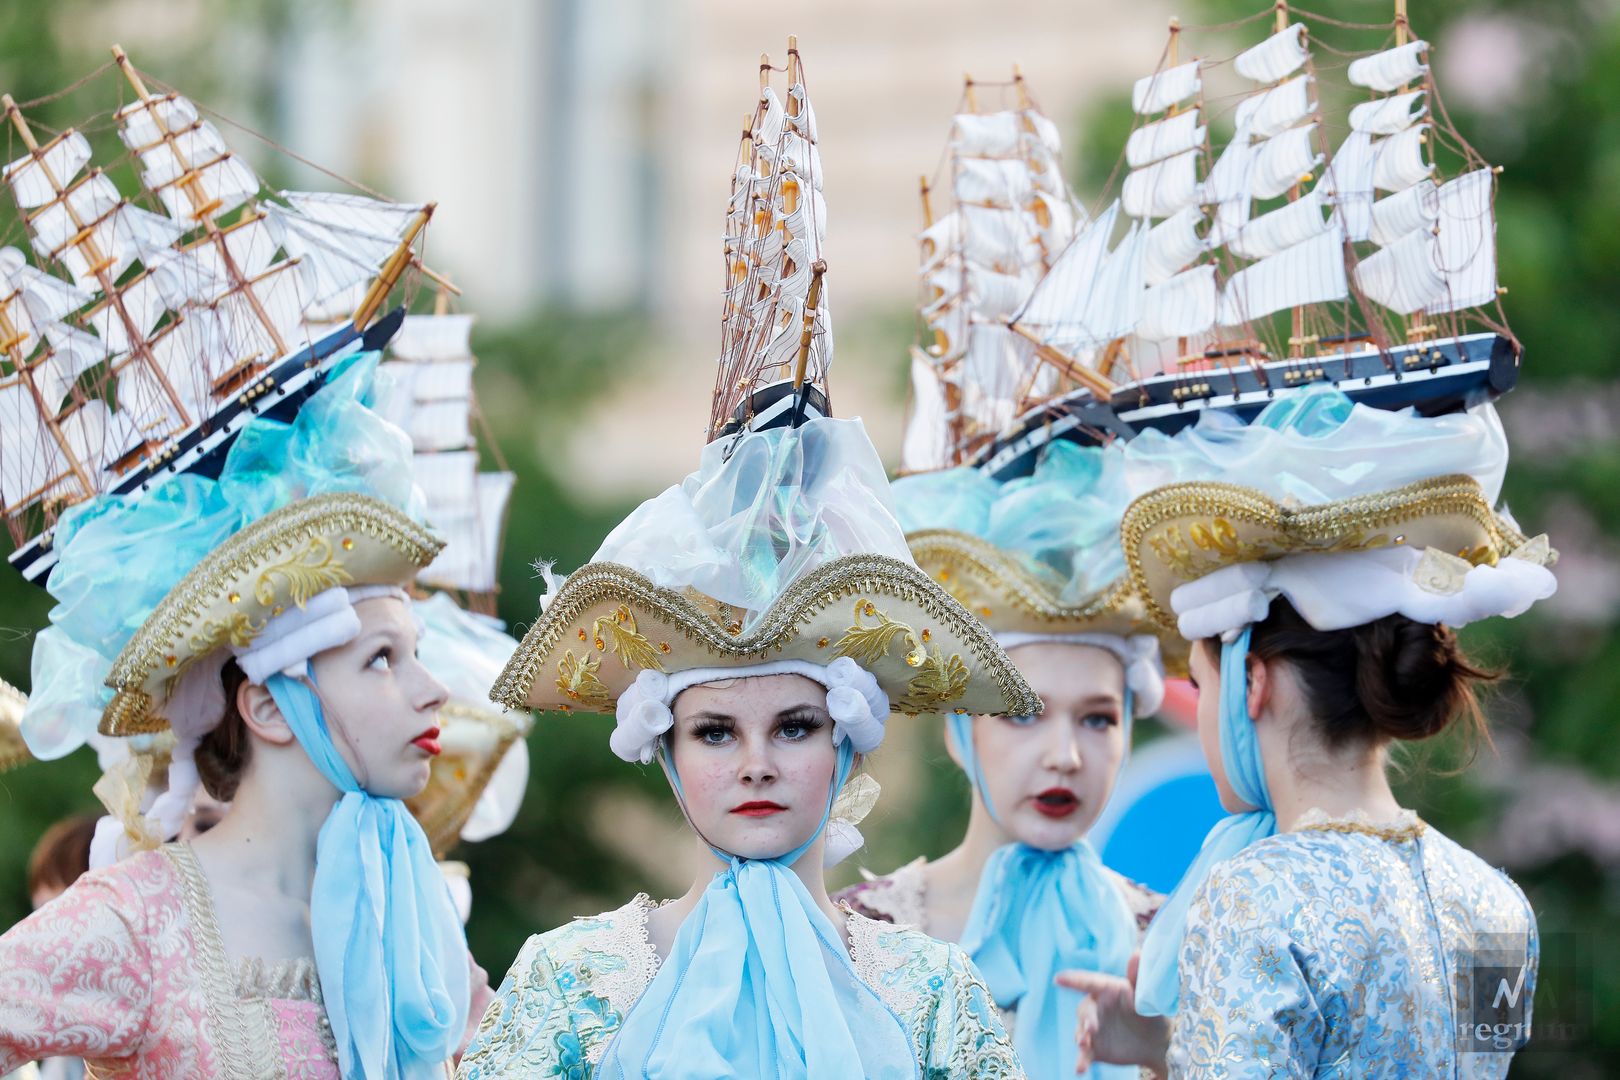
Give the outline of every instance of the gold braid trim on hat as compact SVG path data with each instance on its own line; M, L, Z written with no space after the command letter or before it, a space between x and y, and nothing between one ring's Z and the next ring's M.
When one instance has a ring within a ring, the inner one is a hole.
M205 557L163 598L119 654L105 683L117 692L102 716L101 731L109 736L161 732L168 722L153 712L156 697L194 661L226 643L244 647L287 605L302 606L316 591L357 582L353 563L386 550L389 560L418 568L429 565L444 543L408 515L381 499L355 492L335 492L295 501L246 526ZM406 583L411 575L387 574L361 584ZM228 599L228 611L219 610Z
M1458 474L1432 478L1394 489L1313 506L1290 507L1251 487L1207 481L1172 484L1139 497L1127 509L1121 521L1121 539L1132 587L1141 597L1151 618L1166 632L1176 631L1176 617L1169 609L1169 594L1175 587L1236 563L1273 560L1294 554L1330 554L1394 546L1431 547L1438 537L1468 536L1466 546L1449 545L1446 551L1475 565L1492 564L1525 544L1525 538L1492 511L1477 480Z
M707 598L661 587L631 568L611 563L590 563L568 577L525 637L490 691L490 699L512 708L571 708L569 704L547 705L555 695L537 689L544 667L557 666L557 692L588 708L607 709L617 695L603 671L601 657L615 657L632 680L636 670L676 670L698 666L740 666L774 656L795 645L794 654L826 662L839 656L878 651L882 670L874 671L899 712L935 712L968 694L973 677L961 658L964 651L997 689L997 709L1016 715L1039 713L1042 703L984 626L914 565L886 556L862 553L835 559L798 579L765 611L757 626L744 634L736 621L723 623L699 604ZM669 668L674 650L667 640L653 645L635 625L636 614L672 625L700 655L700 662ZM937 632L915 627L878 609L873 600L885 598L908 607L948 633L959 653L942 650ZM811 642L808 627L832 606L847 603L855 597L853 620L836 640L830 632ZM572 652L571 629L585 646L583 659ZM903 656L890 655L889 646L903 638L907 647ZM586 624L580 621L601 608L609 611Z

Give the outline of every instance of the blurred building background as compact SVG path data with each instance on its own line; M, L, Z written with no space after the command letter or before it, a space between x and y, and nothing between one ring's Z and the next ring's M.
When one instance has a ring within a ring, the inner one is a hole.
M503 569L502 615L520 632L536 611L535 557L577 566L630 505L675 480L696 463L717 342L720 222L743 113L752 103L761 51L782 64L789 32L798 34L821 130L829 208L829 284L840 336L833 381L835 411L864 417L888 461L898 446L918 223L917 176L933 171L966 73L1003 80L1016 62L1065 136L1069 177L1087 203L1100 195L1129 130L1128 86L1158 63L1170 13L1190 26L1222 24L1266 9L1265 0L932 0L825 0L792 8L724 0L275 0L16 0L0 6L0 88L23 102L57 92L105 62L109 43L121 41L139 67L278 145L401 199L438 201L428 256L464 288L460 308L478 313L479 390L490 429L519 478ZM1522 619L1468 630L1465 641L1511 674L1490 702L1495 748L1431 747L1403 762L1401 796L1428 819L1513 873L1534 901L1547 951L1536 1015L1568 1023L1515 1063L1514 1076L1610 1076L1620 1051L1620 741L1612 736L1620 679L1620 199L1620 6L1613 0L1410 0L1414 28L1427 39L1453 121L1487 159L1506 166L1497 213L1506 310L1526 349L1524 381L1501 407L1515 453L1507 496L1522 524L1549 532L1562 553L1559 596ZM609 755L603 719L545 717L535 730L530 800L509 834L467 851L477 897L469 935L482 962L498 976L529 931L619 903L637 888L663 895L684 887L680 824L661 775L627 768ZM952 846L964 817L966 791L928 722L898 722L874 769L886 788L859 861L878 869ZM24 914L22 863L51 820L93 806L94 762L85 754L0 775L0 927ZM26 688L31 634L46 622L48 596L0 570L0 676ZM1385 33L1344 24L1388 24L1390 0L1311 0L1316 41L1350 51L1378 48ZM237 129L225 135L278 185L339 188ZM110 79L29 112L60 127L122 101ZM1246 38L1199 33L1203 55L1229 57Z

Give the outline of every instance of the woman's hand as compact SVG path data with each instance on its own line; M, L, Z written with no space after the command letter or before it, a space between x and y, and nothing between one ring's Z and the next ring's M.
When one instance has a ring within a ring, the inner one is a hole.
M1070 970L1059 972L1055 978L1056 984L1086 994L1078 1008L1076 1038L1078 1052L1076 1073L1083 1073L1095 1062L1144 1066L1164 1075L1169 1039L1169 1023L1166 1017L1143 1017L1135 1010L1135 987L1140 956L1138 952L1130 959L1126 978L1094 971Z

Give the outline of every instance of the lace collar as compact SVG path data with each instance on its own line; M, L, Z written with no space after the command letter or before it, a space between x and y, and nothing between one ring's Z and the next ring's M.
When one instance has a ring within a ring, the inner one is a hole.
M1294 825L1293 831L1318 831L1365 835L1392 842L1402 842L1414 840L1421 836L1427 827L1414 811L1403 809L1390 821L1374 822L1364 810L1355 810L1347 815L1333 816L1319 808L1312 808L1303 814Z

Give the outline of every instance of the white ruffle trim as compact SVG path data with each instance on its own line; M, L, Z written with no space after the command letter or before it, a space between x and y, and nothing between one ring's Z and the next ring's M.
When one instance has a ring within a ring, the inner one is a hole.
M1006 650L1028 644L1051 643L1093 646L1108 651L1119 660L1125 671L1125 685L1132 694L1132 714L1138 718L1154 715L1162 705L1165 691L1165 674L1158 638L1152 634L1124 635L1097 633L1061 633L1006 632L995 635L997 642Z

